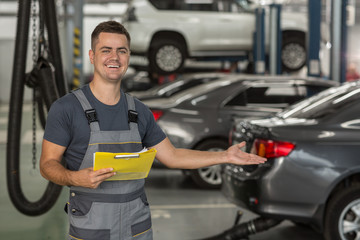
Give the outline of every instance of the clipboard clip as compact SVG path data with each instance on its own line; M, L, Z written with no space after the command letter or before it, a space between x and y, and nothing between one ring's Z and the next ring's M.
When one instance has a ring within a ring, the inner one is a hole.
M126 154L122 155L115 155L114 158L117 159L132 158L139 158L140 155L138 154Z

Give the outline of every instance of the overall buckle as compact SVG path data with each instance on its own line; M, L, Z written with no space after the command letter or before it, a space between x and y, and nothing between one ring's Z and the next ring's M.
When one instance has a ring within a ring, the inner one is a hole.
M133 110L129 110L128 113L128 119L129 123L132 122L137 123L138 121L138 114L137 112Z
M85 113L86 117L88 121L89 126L91 122L95 122L98 121L95 109L88 109L90 110L86 110Z

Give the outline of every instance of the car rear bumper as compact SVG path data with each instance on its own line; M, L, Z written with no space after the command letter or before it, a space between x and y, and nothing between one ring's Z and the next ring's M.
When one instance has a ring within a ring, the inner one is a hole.
M235 204L240 206L251 210L255 212L257 211L258 199L260 194L259 189L260 184L261 181L258 176L254 176L244 171L242 167L238 167L227 165L229 166L225 166L222 178L223 179L222 190L223 194L227 197L227 199Z
M317 228L321 228L323 209L324 204L319 196L323 193L323 189L317 194L302 188L296 176L289 176L293 171L287 172L290 166L296 171L293 165L284 163L283 159L275 159L274 164L269 164L259 167L251 173L241 170L241 167L228 166L224 167L222 191L228 200L239 206L250 210L262 216L280 219L284 219L311 224ZM303 180L305 185L314 180L314 179Z

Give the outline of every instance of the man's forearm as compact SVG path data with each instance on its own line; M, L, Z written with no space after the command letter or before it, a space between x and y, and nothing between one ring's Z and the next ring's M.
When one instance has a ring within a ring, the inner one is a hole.
M40 168L40 172L43 177L50 181L55 183L59 185L68 186L74 185L73 184L72 177L73 171L67 169L57 161L55 160L48 160L50 161L46 161L46 163L41 164Z
M261 157L254 154L248 153L241 151L247 144L244 142L231 146L227 150L223 151L201 151L185 149L179 149L174 147L171 143L167 137L166 139L154 146L157 150L157 159L168 167L171 168L189 169L193 169L200 168L217 164L222 164L226 163L240 165L247 165L264 163L266 159Z
M173 160L167 164L169 168L188 169L195 169L199 168L213 165L218 164L225 163L225 156L223 152L215 152L203 151L184 149L176 149L175 152Z

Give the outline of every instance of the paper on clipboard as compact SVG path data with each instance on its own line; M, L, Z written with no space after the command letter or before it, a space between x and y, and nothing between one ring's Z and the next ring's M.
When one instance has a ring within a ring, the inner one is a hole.
M147 177L150 170L153 162L156 155L156 149L146 149L146 148L141 151L134 153L120 153L98 152L94 153L93 160L93 165L94 170L98 170L104 168L113 168L116 173L117 174L109 178L105 181L120 180L129 180L145 178Z

